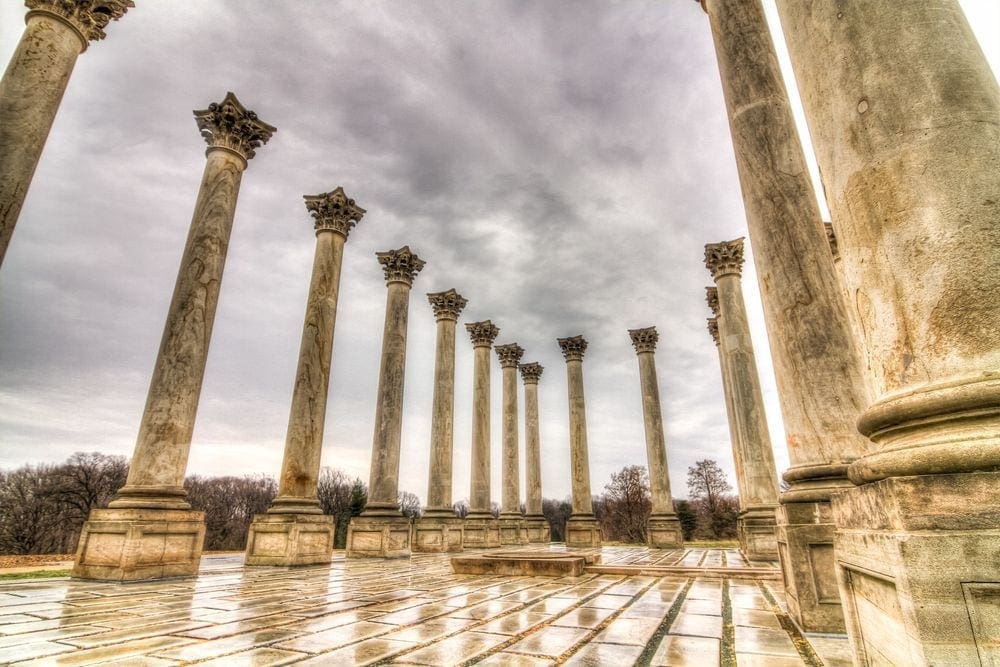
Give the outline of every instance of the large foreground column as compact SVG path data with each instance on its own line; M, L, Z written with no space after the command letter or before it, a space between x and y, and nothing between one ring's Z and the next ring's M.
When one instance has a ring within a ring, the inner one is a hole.
M670 486L659 391L654 354L659 335L655 327L628 331L638 357L646 443L652 501L652 511L647 523L647 535L649 546L656 548L679 548L683 546L683 531L674 509Z
M520 508L519 444L518 427L517 366L525 351L517 343L495 346L502 371L502 463L502 493L501 512L499 523L501 545L515 545L528 543L526 527Z
M500 545L499 526L491 513L490 474L490 349L500 330L490 320L466 324L474 349L473 403L472 428L470 511L465 520L463 542L464 546L470 548L494 548Z
M66 2L55 0L27 0L26 28L0 83L0 265L3 260L34 173L78 56L87 49L89 42L106 38L105 29L111 20L118 20L134 5L132 0L98 0L94 2Z
M778 485L775 466L741 286L741 273L743 262L743 239L738 239L727 243L707 244L705 248L705 263L715 279L718 292L720 315L718 319L721 351L726 360L724 365L732 395L733 414L740 448L745 487L739 523L742 548L750 559L776 560L778 555L775 531L778 500Z
M332 555L334 535L333 517L324 515L317 500L317 485L320 467L330 370L343 251L350 230L366 213L339 187L329 193L305 197L306 206L315 220L316 246L285 447L277 497L266 514L256 515L248 534L246 564L284 566L328 563Z
M852 305L857 311L875 399L857 423L876 447L849 467L849 476L859 486L835 496L836 552L842 593L857 664L960 665L992 664L1000 660L1000 171L1000 89L956 0L820 2L779 0L778 4L835 227Z
M722 384L727 416L727 420L734 462L740 512L744 511L746 494L744 490L747 486L744 475L744 469L742 457L743 448L738 439L739 433L737 428L733 406L732 391L729 381L729 374L726 364L726 357L723 353L720 342L719 321L720 312L719 308L718 291L716 287L706 287L706 300L713 313L713 317L707 319L707 328L716 346L719 357Z
M463 550L462 519L455 516L452 507L452 482L456 322L467 301L452 288L447 291L427 295L437 321L437 331L431 431L431 451L427 503L423 516L414 522L412 547L414 551L436 553Z
M347 557L404 557L410 554L411 522L399 511L398 488L409 293L414 279L426 263L405 246L400 249L377 253L378 260L383 267L387 288L387 299L372 451L368 503L361 515L350 520L347 538Z
M566 547L599 547L601 543L601 534L593 513L590 483L585 403L582 362L588 343L582 336L557 339L567 364L572 491L572 513L566 525Z
M193 114L208 145L205 169L151 382L127 481L106 510L93 510L82 530L73 577L119 580L148 579L197 573L204 534L203 513L191 511L183 485L222 276L242 174L257 148L268 141L275 129L259 120L254 112L248 110L229 92L223 101Z
M851 486L846 475L847 465L867 450L868 443L856 430L857 417L869 399L864 368L854 340L821 221L821 217L760 0L704 0L710 21L728 113L769 339L791 468L783 476L790 488L781 497L778 540L790 613L807 631L843 631L843 621L836 591L833 561L833 522L829 503L832 492Z
M520 364L519 368L524 386L525 402L525 442L526 502L525 523L529 543L549 543L551 539L551 528L542 511L541 468L538 398L538 383L544 369L538 362Z

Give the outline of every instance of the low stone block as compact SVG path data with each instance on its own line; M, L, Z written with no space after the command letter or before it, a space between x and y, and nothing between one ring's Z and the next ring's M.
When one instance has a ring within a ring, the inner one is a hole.
M453 557L451 561L452 569L456 574L492 574L522 576L582 576L586 565L600 562L600 556L596 554L584 554L568 552L516 552L497 552L486 554Z
M550 525L544 517L529 517L525 518L525 530L528 543L549 543L551 539Z
M348 528L347 545L347 557L374 557L387 558L408 557L411 552L410 548L411 526L410 520L402 516L367 516L363 515L352 518Z
M829 503L822 502L784 504L779 511L779 520L776 534L789 613L804 630L812 632L846 633L837 580L834 553L834 527Z
M674 516L651 516L647 521L647 533L649 546L653 548L666 549L683 548L683 532L678 517Z
M597 521L591 517L572 517L567 521L566 534L566 545L570 548L585 548L600 547L602 543L600 531Z
M422 517L413 522L411 544L413 552L434 553L440 553L462 551L463 545L462 537L463 523L459 517Z
M498 521L492 518L488 519L472 518L467 517L464 521L463 528L463 544L464 548L496 548L500 546L500 534Z
M129 508L93 510L82 531L72 574L74 578L120 581L132 581L194 575L198 572L204 539L204 513L190 510Z
M527 544L525 532L524 520L520 517L510 518L501 517L498 521L499 536L500 546L507 546Z
M324 564L329 563L332 556L335 529L332 517L319 514L264 514L256 516L250 528L247 541L246 565L277 566L294 566Z
M741 514L738 520L738 528L741 539L741 548L750 560L770 561L779 561L776 531L776 507L762 507L750 509Z

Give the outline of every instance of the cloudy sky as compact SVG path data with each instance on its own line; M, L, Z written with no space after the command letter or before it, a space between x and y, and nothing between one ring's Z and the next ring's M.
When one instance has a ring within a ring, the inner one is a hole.
M424 293L455 288L469 300L462 322L491 318L502 330L496 343L519 342L546 369L540 385L543 494L558 498L570 493L565 366L555 338L582 333L591 343L584 364L593 491L600 492L613 470L646 462L637 364L626 329L656 325L662 338L656 356L667 427L667 448L674 495L686 495L686 467L704 457L733 470L716 350L706 330L704 244L745 235L745 220L708 20L692 1L294 2L290 0L142 1L79 59L0 274L0 468L63 459L80 449L130 455L203 167L204 145L190 113L232 92L279 131L251 163L243 179L188 470L202 475L279 472L315 239L301 196L342 187L369 212L346 243L323 461L367 481L386 289L374 253L408 244L427 264L411 295L400 487L426 498L435 325ZM469 495L472 346L460 330L456 358L455 501ZM748 264L744 283L779 471L788 465L753 266ZM995 71L1000 70L1000 7L995 0L962 0ZM0 4L0 60L7 63L24 26L21 2ZM500 367L493 361L493 498L499 501Z

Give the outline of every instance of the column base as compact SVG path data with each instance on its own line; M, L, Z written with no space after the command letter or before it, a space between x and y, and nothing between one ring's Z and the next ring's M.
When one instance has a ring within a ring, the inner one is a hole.
M409 557L411 553L410 547L411 523L409 519L401 515L395 516L377 515L368 517L364 513L351 519L348 529L346 552L348 558L365 557L392 558Z
M425 516L415 520L412 528L411 547L414 552L429 553L436 553L459 552L463 550L463 520L453 515L447 517Z
M256 516L250 527L247 542L245 566L290 566L327 564L331 561L335 528L333 517L313 514L299 514L269 513Z
M779 561L776 533L776 506L755 506L744 511L738 518L738 528L741 549L749 559L761 561Z
M810 632L841 633L846 632L835 567L834 548L834 527L830 502L785 503L779 509L776 536L789 614L803 630Z
M533 544L538 543L548 544L551 540L551 529L548 521L542 516L528 516L525 520L525 526L528 542Z
M651 515L647 521L647 542L650 547L661 549L683 548L683 531L679 520L675 514L663 514L661 515Z
M204 513L191 510L126 508L126 509L93 509L81 532L76 559L72 574L73 578L115 581L137 581L196 575L199 569L205 533Z
M499 534L501 546L523 545L528 543L525 523L522 515L513 515L507 516L501 515L499 521Z
M1000 471L887 478L833 495L832 503L833 517L836 524L835 551L840 593L856 664L887 664L942 665L993 664L1000 655L1000 567Z
M500 533L498 520L494 519L490 514L483 516L468 515L464 521L463 530L463 548L481 549L496 548L500 547Z
M582 515L572 516L568 519L566 527L566 544L567 548L577 548L600 547L602 543L601 533L597 522L592 515Z

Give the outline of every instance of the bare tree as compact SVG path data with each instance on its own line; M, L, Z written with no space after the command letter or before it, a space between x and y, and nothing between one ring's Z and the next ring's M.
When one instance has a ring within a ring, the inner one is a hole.
M400 506L400 510L403 515L412 520L422 516L422 508L420 498L414 493L406 491L400 491L398 494L398 501Z
M318 478L317 493L321 508L325 514L332 516L335 524L334 543L334 548L344 548L346 544L346 538L350 520L354 513L354 508L357 501L356 495L358 491L366 500L366 493L364 483L359 479L350 480L346 474L339 470L327 467L323 467ZM362 511L366 502L361 502Z
M501 505L496 502L492 502L490 508L490 512L492 516L496 519L498 519L501 513Z
M116 493L125 483L128 472L128 461L125 457L105 455L97 452L78 452L53 470L50 489L51 498L59 504L64 523L62 529L64 534L63 538L71 549L75 549L83 525L92 509L106 507Z
M719 538L733 536L736 532L736 520L738 513L738 501L729 493L732 489L726 478L724 473L714 460L707 459L699 461L688 469L688 487L693 506L698 516L698 533L703 537Z
M572 513L572 505L569 498L561 500L544 498L542 504L542 510L543 514L550 525L551 535L551 541L556 542L564 542L566 535L566 523Z
M210 477L190 476L185 481L185 487L188 493L188 500L195 509L205 512L206 528L204 550L241 550L245 548L248 531L254 516L266 512L277 493L277 485L273 478L260 475L239 477Z
M453 513L458 517L463 519L466 518L469 513L470 509L469 503L465 500L461 500L453 503L452 508Z
M60 508L52 497L51 490L54 467L47 465L27 466L0 475L0 553L11 554L40 554L61 552L66 547L61 533Z
M648 476L645 468L641 466L626 466L616 473L612 473L611 480L605 487L602 527L606 539L634 543L646 543L646 523L652 508Z

